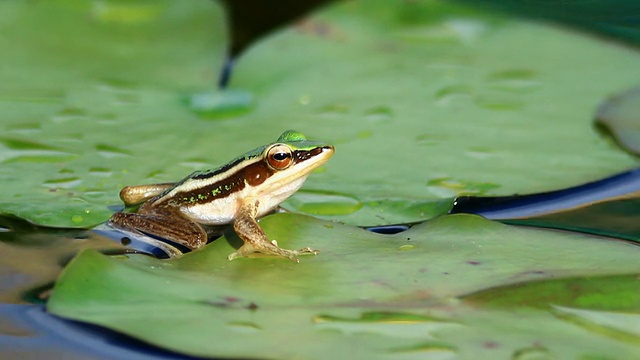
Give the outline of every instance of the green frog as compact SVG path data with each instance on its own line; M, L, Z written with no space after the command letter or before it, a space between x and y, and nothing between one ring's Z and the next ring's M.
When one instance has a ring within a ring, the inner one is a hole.
M328 144L309 140L301 133L291 130L284 132L275 142L256 148L216 169L195 172L178 182L124 187L119 195L127 207L140 205L135 212L119 212L114 214L107 223L111 227L135 234L167 240L193 250L203 247L207 243L209 229L231 224L234 230L244 243L238 250L228 256L228 260L260 254L288 258L298 263L298 255L319 253L308 247L296 250L281 249L275 240L270 241L256 220L273 210L299 189L312 171L328 161L334 153L334 147Z

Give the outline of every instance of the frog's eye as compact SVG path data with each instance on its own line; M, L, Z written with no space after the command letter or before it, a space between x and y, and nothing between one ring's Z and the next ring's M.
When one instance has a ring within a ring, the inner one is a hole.
M293 162L292 153L291 148L285 145L281 144L277 144L268 149L266 159L268 164L272 169L277 170L283 170L289 167Z

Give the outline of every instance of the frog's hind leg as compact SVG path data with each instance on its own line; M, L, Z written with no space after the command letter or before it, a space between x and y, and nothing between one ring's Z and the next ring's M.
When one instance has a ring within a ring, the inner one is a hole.
M172 242L193 250L203 247L207 242L208 238L206 232L202 226L187 219L179 216L156 216L148 214L130 213L125 213L119 212L114 214L108 222L108 226L128 231L141 233L155 238L162 239Z

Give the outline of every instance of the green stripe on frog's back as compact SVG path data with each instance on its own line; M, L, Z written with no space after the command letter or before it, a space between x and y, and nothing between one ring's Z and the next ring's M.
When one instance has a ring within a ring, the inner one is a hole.
M225 165L219 167L215 169L202 171L197 171L188 176L182 181L185 181L191 178L198 180L205 180L214 177L218 175L229 171L241 163L247 161L254 159L261 159L263 153L267 146L262 146L252 150L241 156L231 161Z
M154 202L158 204L170 199L174 202L178 202L182 204L195 204L204 203L228 196L236 192L243 190L246 185L245 178L247 170L255 168L259 169L268 168L263 162L261 156L246 157L246 156L234 160L228 164L213 170L195 172L178 183L173 188L169 189Z

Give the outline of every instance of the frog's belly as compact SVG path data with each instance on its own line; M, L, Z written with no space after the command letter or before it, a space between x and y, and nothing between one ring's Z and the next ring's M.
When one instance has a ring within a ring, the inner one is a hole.
M182 209L181 212L187 217L194 222L206 225L223 225L232 223L239 208L240 204L235 197L229 197L218 199L214 203L199 204L195 204Z
M302 177L294 180L288 179L281 184L276 183L269 186L256 187L246 186L240 191L231 196L220 198L208 203L194 204L184 207L181 211L183 214L194 222L206 225L225 225L233 222L240 208L244 202L248 201L258 206L255 210L256 218L262 217L270 212L286 199L299 189L303 183L306 177Z

